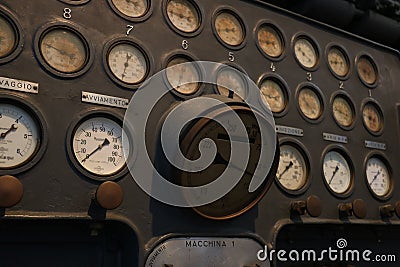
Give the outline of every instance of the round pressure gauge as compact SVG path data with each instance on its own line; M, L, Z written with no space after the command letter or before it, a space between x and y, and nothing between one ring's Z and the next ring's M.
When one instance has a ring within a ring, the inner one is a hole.
M352 171L348 162L346 158L339 152L335 150L331 150L325 154L323 161L323 173L324 179L328 187L332 192L337 194L342 195L349 191L352 185Z
M298 105L302 114L307 118L311 120L317 120L322 115L323 109L323 104L320 98L315 90L309 87L305 87L301 88L298 94Z
M348 127L352 125L354 121L354 108L352 104L348 98L343 95L338 94L334 99L332 104L333 114L335 120L338 124L339 126Z
M68 74L78 72L84 67L88 60L88 50L84 40L75 32L67 28L62 27L51 29L44 33L40 39L39 47L40 53L46 64L57 71Z
M262 51L267 55L273 58L276 58L281 56L283 52L284 46L283 40L280 33L273 27L271 25L265 24L261 26L260 26L258 30L257 35L258 44Z
M283 188L289 191L297 191L303 188L307 181L308 172L306 162L304 157L302 153L298 149L291 145L285 144L280 146L280 157L278 170L276 175L276 179Z
M383 128L383 114L381 110L378 105L373 102L369 102L364 105L362 112L364 125L367 129L369 131L374 134L376 134L380 133Z
M148 0L110 0L113 6L121 13L126 16L130 18L139 18L145 15L148 10L149 6L149 4Z
M0 58L3 58L7 56L12 53L15 47L17 40L17 36L11 23L4 17L3 17L0 12Z
M260 91L262 99L262 101L266 104L268 104L272 112L276 113L280 113L285 109L287 102L287 98L284 89L281 84L273 79L269 78L265 78L260 85Z
M242 100L246 99L247 93L247 89L246 84L243 78L241 73L237 70L230 68L222 68L217 74L217 85L216 87L219 94L237 100Z
M376 84L378 76L376 64L374 62L369 56L364 55L364 56L359 57L356 64L358 74L363 83L367 85L372 86Z
M192 61L184 57L178 56L173 58L168 62L166 72L166 76L168 81L173 88L179 93L184 95L188 95L196 93L200 86L199 82L201 75L199 70L194 63L188 64L182 64L192 62Z
M333 46L329 49L328 56L328 63L330 68L332 72L338 76L343 78L344 77L348 74L350 69L349 62L348 58L344 51L340 48L335 46Z
M220 39L224 43L230 46L239 46L243 42L245 35L245 31L239 18L230 11L221 11L216 17L214 23L215 30L217 35Z
M0 103L0 170L16 168L29 162L32 157L36 154L39 149L41 133L41 129L37 121L32 115L23 108L14 104Z
M382 160L377 157L373 156L367 160L366 167L366 172L367 182L370 189L376 196L380 197L384 197L388 195L391 190L391 178L389 170L386 164Z
M123 169L126 165L124 154L124 149L122 145L122 137L123 131L120 123L108 117L100 115L84 119L76 126L72 135L71 144L73 155L80 167L91 174L102 177L115 175Z
M319 55L318 56L318 51L315 45L312 41L305 37L300 37L295 40L294 45L294 51L296 59L300 65L306 68L306 69L310 69L314 68L317 64Z
M109 68L114 76L121 82L128 85L135 85L141 83L146 77L148 73L149 69L148 63L146 57L142 51L138 47L132 43L126 42L120 42L111 47L107 55L107 63Z
M186 0L168 0L166 9L168 18L171 23L175 27L179 30L186 33L193 33L199 28L201 21L198 9L193 2Z

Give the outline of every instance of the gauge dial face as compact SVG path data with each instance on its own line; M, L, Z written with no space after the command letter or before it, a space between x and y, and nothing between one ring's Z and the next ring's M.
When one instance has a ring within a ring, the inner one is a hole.
M242 77L239 71L228 68L225 68L218 72L217 77L217 89L220 95L226 96L235 100L244 100L246 97L246 87L245 82Z
M77 126L72 138L72 145L73 153L79 165L89 172L96 175L101 176L113 175L122 170L125 166L124 149L122 145L122 133L123 131L119 123L106 117L93 117L82 122Z
M282 145L280 148L280 158L278 170L276 176L278 182L286 189L292 191L300 190L306 183L307 179L307 169L305 160L302 154L299 150L294 147L290 145Z
M66 29L60 28L59 28L48 31L42 38L40 42L40 51L46 63L56 70L65 73L72 73L77 72L82 69L87 61L87 56L88 58L86 47L82 40L78 35L71 31Z
M169 62L167 66L166 73L167 79L171 86L178 92L182 94L189 95L195 93L199 89L200 85L198 81L200 81L200 75L199 71L196 67L195 63L190 63L191 61L185 58L181 57L175 57ZM182 64L184 63L189 63L191 64Z
M381 160L376 157L372 157L367 161L366 168L366 174L368 185L372 192L379 197L383 197L387 195L391 189L391 178L387 167L385 163Z
M144 80L148 72L148 66L147 61L143 53L134 45L126 43L121 43L112 47L108 54L108 59L107 57L108 64L113 75L119 80L124 83L129 84L138 84Z
M354 114L352 106L349 101L345 98L341 96L336 96L334 99L332 107L333 109L333 115L335 119L338 124L345 127L349 127L353 122L354 118Z
M369 57L363 56L358 59L357 64L357 71L362 81L369 85L374 85L377 80L377 69L375 63Z
M343 77L347 75L349 71L349 62L347 57L344 52L340 49L336 47L333 47L329 50L328 55L328 63L332 71L337 75L341 77Z
M285 109L286 105L286 98L283 90L280 84L271 79L266 79L260 84L260 89L262 100L264 104L268 104L272 112L276 113L280 113L281 112Z
M322 104L320 99L317 94L313 89L305 87L300 90L298 97L298 104L303 115L307 117L308 119L315 120L319 118L321 116L322 112Z
M280 33L279 33L272 27L268 25L264 25L259 28L257 35L258 41L258 43L261 48L268 56L273 57L280 57L283 52L284 47Z
M318 61L318 55L317 51L315 47L308 39L304 38L300 38L295 41L294 46L295 54L296 58L301 65L306 68L311 68L315 67Z
M364 124L369 131L376 133L380 131L382 129L383 125L383 119L380 111L379 111L377 106L371 103L367 103L364 107L362 112L363 114L363 120Z
M17 167L28 162L35 154L38 150L40 143L40 129L35 119L25 110L15 105L0 103L0 110L0 169L8 169Z
M183 32L190 33L195 31L199 28L200 24L200 20L199 15L197 9L192 2L185 0L170 0L167 4L167 12L168 18L173 25L178 29Z
M238 46L243 42L244 38L244 30L242 24L236 16L229 12L223 12L218 14L215 20L215 29L218 35L222 41L229 45L234 46Z
M138 18L143 16L147 12L149 3L148 4L148 0L111 0L112 4L115 6L118 11L127 16L133 18Z
M17 38L12 26L5 18L0 15L0 58L2 58L8 56L13 50L15 46Z
M344 156L340 153L336 151L329 151L325 156L323 160L323 172L326 183L331 190L337 194L341 194L346 193L350 189L352 181L352 175L350 167L347 161Z

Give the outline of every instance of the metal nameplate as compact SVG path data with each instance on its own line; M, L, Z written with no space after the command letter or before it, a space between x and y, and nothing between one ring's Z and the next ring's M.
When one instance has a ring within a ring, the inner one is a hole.
M36 95L39 91L39 84L37 83L21 80L14 79L5 77L0 77L0 88L5 89L30 93L35 93Z
M111 96L93 93L87 92L82 91L82 102L97 104L106 106L110 106L115 107L127 109L129 103L129 99L122 98Z
M386 150L386 144L384 143L377 142L365 140L365 147L368 148L376 149L381 150Z
M171 266L189 266L193 267L216 266L220 267L243 266L251 266L270 267L269 261L261 261L257 259L257 253L264 248L258 243L252 239L248 238L226 238L204 237L181 237L170 239L155 247L147 259L145 266L148 267Z
M286 134L286 135L299 136L303 136L303 129L302 129L291 127L279 125L276 125L276 129L277 133Z
M348 143L348 138L345 136L338 135L334 134L327 133L323 133L323 139L327 141L329 141L341 143Z

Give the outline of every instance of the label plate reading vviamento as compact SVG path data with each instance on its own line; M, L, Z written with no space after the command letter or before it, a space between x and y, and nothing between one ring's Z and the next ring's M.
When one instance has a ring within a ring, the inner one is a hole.
M82 102L97 104L106 106L110 106L115 107L127 109L129 103L129 99L122 98L111 96L93 93L82 91Z

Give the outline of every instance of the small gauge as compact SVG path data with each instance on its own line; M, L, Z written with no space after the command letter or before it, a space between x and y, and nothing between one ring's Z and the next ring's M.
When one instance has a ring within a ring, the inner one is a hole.
M305 160L301 152L296 148L290 145L282 145L280 148L280 158L278 170L276 176L278 182L286 189L291 191L295 191L299 190L306 184L307 178L307 169Z
M344 156L340 153L334 150L330 150L324 157L323 162L323 173L325 181L327 185L334 193L339 194L343 194L349 191L352 183L352 171L350 168L349 164Z
M282 55L284 47L284 45L282 39L281 34L271 26L267 24L261 26L258 30L257 34L258 42L259 46L265 54L271 57L276 58Z
M359 76L362 81L368 85L373 85L376 83L378 75L377 72L377 68L375 64L371 58L366 56L361 56L357 61L357 71Z
M242 74L237 70L230 68L224 68L218 72L217 77L217 89L219 94L237 100L242 100L246 99L246 86L245 82L242 77Z
M230 12L225 11L220 13L216 16L214 24L217 34L222 41L227 44L231 46L239 46L244 41L245 32L241 22L238 18Z
M316 66L318 62L318 54L317 50L311 41L306 38L302 37L301 37L297 39L296 40L294 44L294 50L295 56L298 62L304 67L308 69L310 69Z
M126 164L122 142L122 133L123 131L121 125L112 119L101 116L97 116L84 120L76 127L72 137L72 150L76 160L82 168L89 172L98 176L108 176L116 174L124 168Z
M148 0L111 0L112 4L114 5L116 9L124 15L131 18L139 18L145 15L148 10L149 5Z
M348 99L341 95L337 95L334 99L332 104L333 114L334 118L339 125L340 126L348 127L351 126L354 120L354 109Z
M0 103L0 169L8 169L15 168L24 164L28 163L38 150L40 143L40 136L41 130L36 120L24 109L18 106L12 104Z
M283 111L285 109L287 101L284 91L285 90L281 88L283 87L279 83L272 79L267 78L261 83L260 88L261 97L264 104L268 104L271 111L275 113L279 113Z
M372 157L367 160L366 166L366 174L368 185L370 189L375 195L379 197L383 197L387 196L391 189L391 179L389 171L387 165L383 161L376 157Z
M188 95L196 93L200 86L199 81L201 76L199 71L195 64L190 60L186 58L182 57L175 57L167 63L166 75L167 79L171 86L178 92L185 95ZM188 63L190 64L183 64Z
M169 0L167 3L167 16L170 21L177 29L186 33L190 33L195 32L199 28L200 24L200 17L196 7L191 1L183 0Z
M305 117L311 120L315 120L319 118L322 114L323 108L322 103L319 96L317 94L313 89L307 87L303 87L299 92L298 97L298 103L300 110Z
M348 58L344 52L343 51L343 50L337 47L334 46L329 49L328 56L328 63L330 68L333 72L335 74L340 77L345 77L349 72L350 67L349 66L349 62Z
M110 69L112 73L117 79L126 84L138 84L144 80L148 72L148 64L145 56L143 52L138 48L134 45L130 43L118 43L112 47L108 53L107 58L107 62Z
M40 52L46 63L56 70L63 73L74 73L80 71L85 65L88 59L87 47L81 37L79 36L71 30L64 28L56 28L46 32L41 38L39 46Z
M0 58L1 58L5 57L12 53L15 47L17 41L17 37L12 25L10 24L8 20L0 15Z
M362 113L363 115L363 120L364 124L369 131L373 133L377 133L381 131L383 127L383 121L382 112L381 112L379 107L372 102L368 102L368 103L364 105Z

